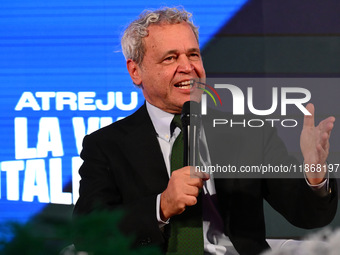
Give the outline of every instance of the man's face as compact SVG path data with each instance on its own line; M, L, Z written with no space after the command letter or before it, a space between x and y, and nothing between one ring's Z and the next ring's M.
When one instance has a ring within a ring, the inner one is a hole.
M198 89L195 86L191 88L188 83L191 79L200 78L205 78L205 72L200 54L199 47L194 34L190 26L185 22L177 24L153 25L148 27L149 35L144 38L145 54L142 62L140 66L136 66L134 74L136 79L131 75L135 83L142 86L143 93L146 100L153 105L167 112L174 113L180 113L183 105L185 101L193 100L193 94L197 94ZM130 60L130 65L134 64ZM128 70L129 68L129 60L128 62Z

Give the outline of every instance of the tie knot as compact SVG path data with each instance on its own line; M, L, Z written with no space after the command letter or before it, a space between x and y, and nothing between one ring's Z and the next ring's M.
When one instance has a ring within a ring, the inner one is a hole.
M179 127L182 131L182 125L181 118L180 114L176 114L173 119L170 126L171 135L172 135L176 127Z
M181 130L182 128L181 116L180 114L176 114L174 117L172 122L173 122L175 126L180 128Z

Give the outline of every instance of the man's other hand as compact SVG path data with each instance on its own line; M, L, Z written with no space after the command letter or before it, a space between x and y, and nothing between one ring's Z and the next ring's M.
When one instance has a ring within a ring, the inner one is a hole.
M306 106L307 110L313 115L305 115L304 120L303 127L300 138L300 145L301 149L304 159L305 168L309 168L306 172L306 176L310 184L312 185L321 183L324 179L327 169L326 161L329 153L329 139L334 125L335 117L329 117L320 122L318 126L315 127L314 120L314 105L310 103ZM319 169L320 171L315 171Z

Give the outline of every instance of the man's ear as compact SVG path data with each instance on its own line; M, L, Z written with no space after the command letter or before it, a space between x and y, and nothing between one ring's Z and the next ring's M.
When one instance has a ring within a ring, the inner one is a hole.
M136 62L130 59L128 59L126 63L128 71L132 80L134 84L138 86L142 84L141 72L140 68Z

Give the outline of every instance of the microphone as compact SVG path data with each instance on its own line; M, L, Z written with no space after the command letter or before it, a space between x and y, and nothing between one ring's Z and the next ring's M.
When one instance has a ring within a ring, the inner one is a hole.
M184 166L193 166L198 165L200 161L199 158L199 140L201 121L200 104L194 101L186 101L183 105L181 117L184 146L184 153L183 158Z

